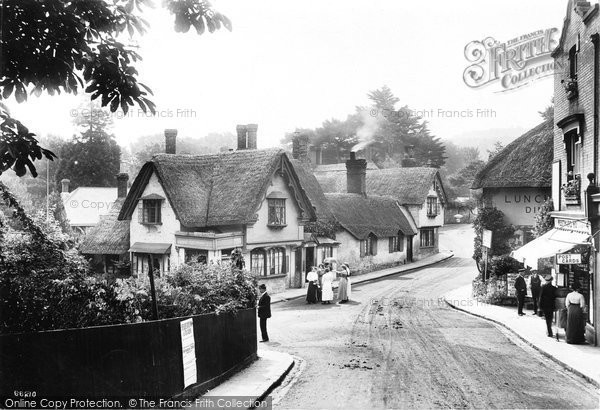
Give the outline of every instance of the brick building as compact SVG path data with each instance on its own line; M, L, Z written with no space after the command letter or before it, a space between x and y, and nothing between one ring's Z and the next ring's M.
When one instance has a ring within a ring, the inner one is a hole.
M600 71L600 17L598 4L593 5L585 1L569 0L568 7L559 44L552 54L555 60L554 96L555 110L554 143L554 159L552 167L552 195L555 207L554 218L555 230L579 243L565 253L581 254L581 264L554 264L557 286L571 287L576 281L581 285L588 307L586 333L586 338L590 343L597 344L599 327L600 303L597 290L599 275L597 267L600 260L597 250L600 246L596 233L600 227L600 221L597 216L600 196L596 178L599 162L598 157L599 149L598 142L599 126L598 119L600 99L599 93Z

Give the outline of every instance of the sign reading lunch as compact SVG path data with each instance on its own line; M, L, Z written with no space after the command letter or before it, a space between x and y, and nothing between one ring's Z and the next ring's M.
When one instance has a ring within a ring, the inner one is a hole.
M550 190L542 188L506 188L493 190L487 194L491 200L491 204L503 212L505 216L506 222L514 225L531 226L535 225L535 217L540 211L544 203L550 196Z
M496 83L500 85L499 93L516 89L539 79L553 75L554 71L554 61L550 54L558 46L559 32L557 28L544 29L519 36L505 42L500 42L491 37L470 42L465 46L464 55L470 64L463 73L463 79L466 85L472 88L479 88Z

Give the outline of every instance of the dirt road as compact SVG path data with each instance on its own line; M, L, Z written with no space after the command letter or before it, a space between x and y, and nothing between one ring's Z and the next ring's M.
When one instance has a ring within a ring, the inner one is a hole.
M288 409L321 408L591 408L598 408L600 403L597 390L582 379L568 372L492 324L449 308L441 298L447 291L470 281L475 274L472 259L456 257L436 266L405 275L355 287L352 302L344 305L306 305L302 299L273 305L273 317L270 324L270 348L287 352L304 359L303 371L287 380L274 394L277 408ZM540 319L540 331L544 332L544 323Z

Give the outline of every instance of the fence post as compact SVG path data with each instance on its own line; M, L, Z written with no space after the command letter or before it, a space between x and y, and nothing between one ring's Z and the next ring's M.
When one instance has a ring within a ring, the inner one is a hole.
M149 262L149 276L151 292L152 303L153 317L154 320L158 320L158 309L157 305L155 285L154 278L154 272L153 259L151 254L148 254Z

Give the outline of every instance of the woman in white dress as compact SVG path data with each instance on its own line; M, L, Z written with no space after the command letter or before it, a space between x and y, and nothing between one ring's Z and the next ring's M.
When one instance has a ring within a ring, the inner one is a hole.
M328 268L322 277L322 304L330 304L334 297L333 290L333 281L335 278L335 274L330 270Z
M338 290L338 297L340 301L339 303L346 303L350 299L351 295L350 270L348 265L349 264L345 263L341 265L341 270L337 271L338 275L340 278Z

